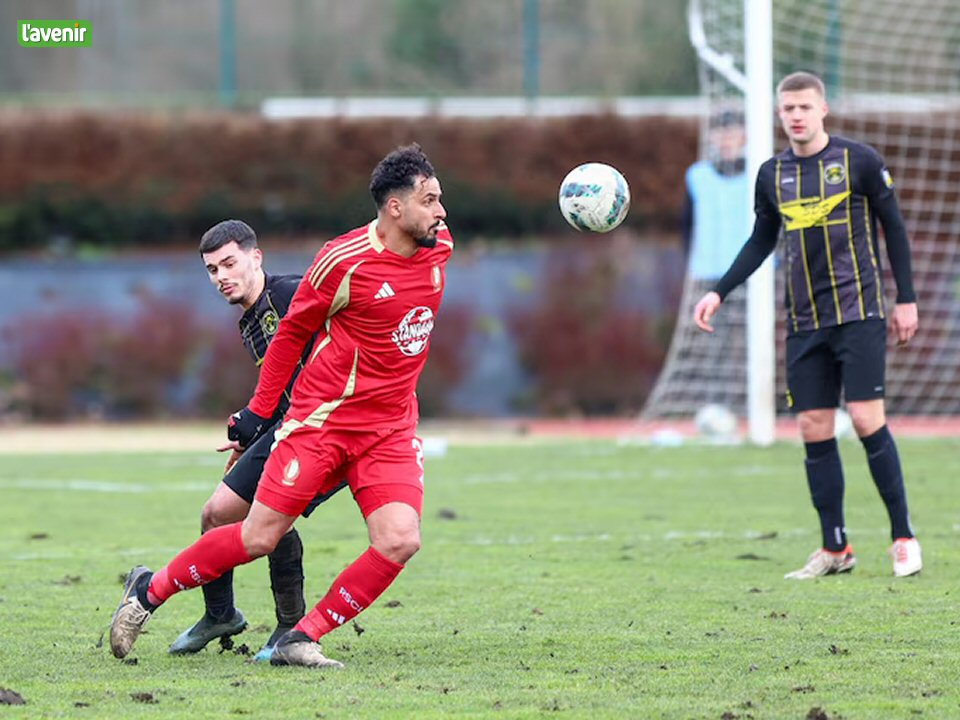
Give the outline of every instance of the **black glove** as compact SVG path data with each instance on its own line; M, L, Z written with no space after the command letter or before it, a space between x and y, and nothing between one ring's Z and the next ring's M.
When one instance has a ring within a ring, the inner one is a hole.
M227 426L227 436L230 441L235 441L244 449L248 448L261 435L268 426L268 420L252 412L248 406L230 415Z

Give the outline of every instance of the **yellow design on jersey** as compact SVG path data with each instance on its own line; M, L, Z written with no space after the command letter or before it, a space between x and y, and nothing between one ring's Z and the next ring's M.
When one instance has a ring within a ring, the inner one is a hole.
M818 197L808 198L802 198L779 204L779 210L785 221L785 227L786 231L807 229L823 223L833 210L851 195L850 190L831 196L822 199Z

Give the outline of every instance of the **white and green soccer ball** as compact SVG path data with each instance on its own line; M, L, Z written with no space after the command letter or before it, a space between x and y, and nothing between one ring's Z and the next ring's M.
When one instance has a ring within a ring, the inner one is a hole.
M736 416L727 406L717 403L710 403L700 407L695 414L694 423L698 434L701 438L714 442L728 442L736 440L738 420Z
M630 190L624 176L612 166L596 162L591 162L576 167L563 179L559 192L559 206L563 216L569 224L578 230L602 233L609 232L621 224L626 217L630 206Z

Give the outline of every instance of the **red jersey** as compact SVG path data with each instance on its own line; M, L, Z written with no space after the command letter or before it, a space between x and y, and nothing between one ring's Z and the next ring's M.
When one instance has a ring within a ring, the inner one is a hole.
M264 418L272 415L307 343L317 334L314 347L295 384L285 422L293 426L334 427L369 430L405 427L416 422L419 413L414 390L427 357L430 336L443 294L445 265L452 252L453 240L445 224L441 224L435 248L420 248L408 259L386 249L377 237L375 221L326 243L307 270L267 351L250 409Z

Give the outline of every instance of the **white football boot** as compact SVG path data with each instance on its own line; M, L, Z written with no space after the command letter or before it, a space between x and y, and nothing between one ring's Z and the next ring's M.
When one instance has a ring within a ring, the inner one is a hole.
M278 639L270 659L271 666L296 666L320 668L342 668L344 664L323 655L320 645L312 640L304 632L294 629L287 632Z
M136 586L139 579L144 575L152 574L148 568L141 566L136 566L128 574L120 602L112 618L110 628L110 642L112 654L117 658L123 659L130 651L134 643L151 617L151 610L144 607L138 599Z
M819 548L810 555L802 568L786 574L783 578L803 580L834 574L851 572L856 564L856 558L849 543L844 549L838 552L833 552L823 548Z
M922 564L921 547L916 538L898 538L893 543L888 552L893 557L893 572L895 577L905 577L917 574L922 570Z

